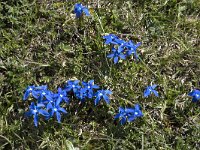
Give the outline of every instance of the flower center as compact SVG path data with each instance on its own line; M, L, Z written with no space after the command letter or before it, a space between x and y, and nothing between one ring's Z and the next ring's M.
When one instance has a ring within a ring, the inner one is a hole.
M100 93L99 96L102 96L104 94Z
M89 89L92 87L88 86L88 90Z
M47 93L43 92L42 91L42 95L45 95Z
M138 115L138 112L135 112L135 115Z
M61 95L60 93L60 97L63 97L62 93Z
M37 112L36 108L35 110L33 110L34 113L38 113Z
M54 108L54 111L57 111L57 108Z
M75 86L76 85L72 85L73 89Z
M200 97L200 95L199 94L195 94L196 97Z
M81 11L83 9L80 7L78 7L78 11Z

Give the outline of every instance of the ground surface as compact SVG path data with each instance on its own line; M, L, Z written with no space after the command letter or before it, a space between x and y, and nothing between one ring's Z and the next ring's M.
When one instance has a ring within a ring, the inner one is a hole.
M87 1L81 2L90 8L91 17L85 17L81 20L74 19L73 6L78 1L40 0L31 1L23 0L16 2L12 0L1 0L0 5L0 112L0 149L71 149L75 148L84 149L198 149L200 145L200 103L192 103L191 98L187 96L192 88L200 88L200 9L200 0L195 0L117 0ZM103 88L107 88L113 91L110 106L102 101L96 108L93 102L85 104L75 115L77 103L73 103L67 106L68 115L63 117L61 125L54 120L45 121L41 119L38 128L34 127L33 120L24 118L24 114L29 102L22 102L23 91L26 87L33 84L38 85L47 84L51 90L55 91L58 86L63 86L68 79L76 79L87 81L92 79ZM103 44L102 36L106 33L113 33L126 40L130 39L136 42L143 42L138 49L142 61L136 61L131 58L114 65L112 60L105 57L110 53L109 46ZM118 111L118 106L131 107L138 102L141 106L145 116L123 126L113 121L113 117ZM159 85L159 98L152 97L148 98L143 98L143 90L152 83Z

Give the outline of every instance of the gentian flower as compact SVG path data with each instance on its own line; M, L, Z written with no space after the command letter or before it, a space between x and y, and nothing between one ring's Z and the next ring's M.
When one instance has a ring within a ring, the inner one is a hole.
M52 92L47 89L47 85L41 85L43 86L39 86L34 89L36 89L36 93L38 97L37 98L38 102L41 103L44 99L45 101L44 97L50 101L53 99L52 96Z
M26 116L31 117L29 116L33 116L34 120L34 125L37 126L38 125L39 115L40 114L46 117L50 116L49 115L49 113L43 109L41 108L44 107L45 107L45 105L40 103L36 105L35 105L33 101L29 107L30 110L26 113Z
M157 91L154 89L158 86L154 84L155 85L149 86L147 86L144 92L144 97L148 97L149 95L153 93L154 95L158 97L159 96Z
M87 99L87 94L85 89L84 88L80 88L75 94L75 95L81 102L85 102L86 97Z
M126 41L123 40L119 38L116 38L113 43L114 44L115 44L119 45L120 49L124 48L125 44L126 46Z
M140 42L135 45L130 39L129 43L128 41L126 46L128 50L127 53L128 57L129 56L133 54L134 54L135 58L138 59L138 56L136 51L137 49L141 44L141 42Z
M99 89L99 86L95 84L94 85L94 80L90 80L88 83L84 82L82 82L83 85L85 90L87 93L88 98L92 98L93 96L93 90L95 89Z
M113 117L115 118L113 119L120 119L120 124L122 125L126 123L127 117L127 113L124 108L120 107L119 108L119 113Z
M74 93L76 93L78 89L79 90L81 87L79 86L79 82L81 81L77 80L73 80L75 81L70 80L68 82L67 80L67 85L65 86L65 90L68 92L72 90L73 90Z
M116 39L115 42L116 45L117 43L118 47L118 52L119 52L123 53L124 51L125 46L126 48L127 42L121 39ZM125 56L125 55L124 54L124 56ZM125 60L125 57L124 58ZM123 58L122 57L122 59L123 59Z
M95 101L95 105L97 105L101 99L104 99L107 104L109 104L110 100L108 96L109 95L113 93L109 90L98 90L95 95L96 96Z
M107 40L105 42L105 44L112 44L110 43L115 44L116 44L115 40L119 38L117 36L113 34L111 34L103 36L103 39Z
M88 8L87 8L80 3L76 3L74 7L74 11L76 15L76 18L80 18L82 16L83 12L84 12L86 16L90 16L90 14Z
M58 123L62 122L61 121L61 116L60 112L65 113L63 114L67 114L67 111L63 108L59 106L59 104L58 102L56 106L56 102L54 103L52 104L54 105L50 104L47 106L47 110L50 110L50 116L51 118L54 114L55 112Z
M23 98L23 100L27 100L27 99L30 95L31 94L35 97L37 97L37 95L35 91L35 85L31 86L28 86L26 90L25 91Z
M121 125L125 124L128 119L128 122L130 122L136 119L136 118L141 117L143 116L142 112L141 112L139 104L136 104L134 108L125 108L125 109L121 107L119 107L119 113L113 117L115 118L113 119L120 119L120 123Z
M141 112L139 104L136 104L134 109L132 109L129 111L128 118L129 123L130 122L134 120L139 117L142 117L143 115L142 110ZM127 110L127 112L128 112L128 111Z
M112 48L112 53L107 56L109 58L113 58L114 59L114 63L115 65L118 61L120 56L121 59L126 59L126 57L123 53L122 49L118 49L118 50L114 48Z
M196 101L200 100L200 90L194 89L195 90L191 91L188 95L192 97L193 97L192 100L192 102L198 102Z
M58 88L58 91L55 95L54 93L54 98L58 100L55 102L59 103L63 101L67 103L68 105L69 101L69 97L68 99L66 90L62 90L61 88Z

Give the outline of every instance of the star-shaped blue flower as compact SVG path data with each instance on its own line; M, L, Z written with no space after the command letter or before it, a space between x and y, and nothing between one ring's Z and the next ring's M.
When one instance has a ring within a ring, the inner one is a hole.
M75 94L75 95L82 103L85 102L86 98L87 98L87 94L85 89L84 88L80 88Z
M33 116L34 120L34 125L37 126L38 126L39 114L44 115L42 116L48 117L49 115L49 113L45 110L41 108L46 106L45 105L40 103L36 105L35 105L33 101L29 107L30 110L26 113L26 116L31 117L29 116Z
M62 90L61 88L58 88L58 91L55 95L54 93L54 98L58 100L55 102L59 103L63 101L68 104L69 104L69 97L68 99L66 90Z
M90 14L88 8L87 8L80 3L76 3L74 7L74 11L76 15L76 18L80 18L82 16L83 12L84 12L86 16L90 16Z
M115 40L116 42L116 38L117 39L119 38L117 36L113 34L111 34L103 36L103 39L107 40L105 42L105 44L116 44Z
M67 112L64 108L60 107L59 103L56 103L56 102L52 104L51 103L47 106L47 110L50 110L50 117L52 117L55 113L56 115L56 116L58 123L61 123L61 113L60 115L61 112L65 114L67 114Z
M141 112L139 104L136 104L134 108L134 109L131 110L130 114L128 114L128 121L130 122L134 120L139 117L142 117L143 115L142 110ZM133 110L133 111L132 112L132 110Z
M65 90L68 92L72 90L75 94L77 91L78 90L82 87L79 85L79 83L81 81L77 80L72 81L74 80L71 80L67 81L67 85L66 83Z
M140 42L136 44L134 44L131 40L127 42L126 46L128 51L127 52L128 57L129 56L133 54L134 54L135 58L138 59L138 56L136 51L137 49L141 44L141 42Z
M95 98L96 96L95 101L95 105L97 105L101 99L105 100L105 101L108 105L110 102L110 100L108 96L109 95L113 93L109 90L98 90L95 94Z
M113 117L115 118L113 119L120 119L120 124L123 125L126 123L127 117L127 113L125 109L121 107L119 107L119 113Z
M37 93L35 91L35 85L31 86L28 86L26 90L25 91L23 98L23 100L27 100L31 93L34 97L37 97Z
M99 86L95 84L94 85L94 80L90 80L89 82L82 82L83 87L84 89L87 93L88 98L92 98L94 94L93 93L94 89L99 89Z
M109 58L113 58L114 62L115 65L118 61L120 57L122 59L124 59L122 60L126 59L126 57L123 53L123 50L122 49L118 49L118 50L113 47L112 49L112 53L107 56Z
M113 43L113 44L117 44L120 48L121 49L123 49L126 45L127 42L119 38L116 38Z
M189 96L193 97L192 100L192 102L196 102L200 100L200 90L195 89L188 94Z
M148 97L149 95L153 93L157 98L159 96L157 91L154 89L158 86L155 84L151 86L147 86L144 92L144 97Z
M136 104L134 108L125 108L125 109L121 107L119 107L119 113L113 117L115 118L113 119L120 119L120 124L123 125L127 122L126 121L130 122L134 120L139 117L142 117L143 115L141 109L140 111L140 107L139 104Z
M48 90L47 85L41 85L43 86L39 86L35 88L36 93L37 95L37 99L39 103L43 102L44 100L48 99L50 101L53 99L52 96L53 95L51 91ZM46 99L44 99L45 97Z

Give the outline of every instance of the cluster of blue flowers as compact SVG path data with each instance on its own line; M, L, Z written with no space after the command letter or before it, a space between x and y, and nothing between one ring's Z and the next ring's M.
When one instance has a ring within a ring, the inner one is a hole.
M102 37L105 39L105 44L111 44L112 51L113 52L106 57L111 58L113 58L114 62L115 65L119 60L119 59L123 59L123 60L132 55L134 55L135 59L138 59L137 50L136 52L137 48L141 45L141 42L140 42L136 44L131 40L130 40L127 42L121 39L117 36L113 34L108 34L110 35L106 35Z
M38 126L39 114L44 116L47 120L48 119L54 116L54 114L56 115L57 119L57 120L60 124L61 116L60 112L65 114L68 112L63 108L62 108L60 104L64 101L64 102L69 103L69 99L66 96L66 91L65 91L60 88L58 88L58 92L56 93L51 92L53 91L48 90L47 85L37 86L32 85L34 86L28 86L23 97L23 100L27 100L30 95L36 99L36 106L34 102L31 102L31 105L29 106L29 110L26 114L26 116L30 117L33 116L35 126Z
M94 104L96 105L101 101L99 100L104 100L109 105L110 101L109 95L113 93L109 90L100 89L98 85L94 84L94 79L87 82L81 82L78 80L69 80L63 89L59 87L56 94L51 91L47 89L47 85L37 86L33 85L28 87L25 91L23 98L24 101L28 99L30 95L31 96L36 99L36 104L33 102L30 104L28 113L27 111L25 115L29 117L33 116L35 126L38 126L39 115L44 116L47 120L55 116L56 116L58 122L61 123L61 114L68 114L62 104L70 104L70 97L74 97L79 100L82 104L88 99L94 99ZM136 44L130 40L127 42L121 39L113 34L102 36L105 40L105 44L110 44L112 49L112 53L107 56L109 58L113 58L115 64L121 59L125 59L133 54L136 60L137 58L138 60L137 49L141 44L140 42ZM119 113L114 116L114 120L119 119L120 124L122 125L128 122L134 121L135 119L144 116L140 108L139 104L136 104L134 108L127 108L119 107ZM79 3L74 5L74 10L77 19L83 16L84 12L86 16L90 16L89 10L86 7ZM156 91L157 84L153 84L155 85L147 86L142 95L146 98L153 94L157 97L159 97L158 91ZM195 89L188 94L188 95L192 97L192 102L198 102L200 99L200 90Z
M98 104L100 100L104 100L108 105L110 102L109 95L113 93L109 90L103 90L105 89L96 90L100 88L99 87L98 85L94 84L94 80L90 80L89 82L81 82L78 80L69 80L63 89L59 87L57 91L57 93L53 93L52 91L48 90L47 85L38 86L32 85L34 86L28 86L26 90L25 91L23 98L24 101L28 99L29 95L36 99L36 106L34 102L31 102L31 104L29 107L29 111L25 115L29 117L33 116L35 126L39 125L38 124L39 115L40 115L44 116L47 120L56 115L57 120L60 124L61 120L61 113L66 114L67 114L67 112L61 105L61 103L65 103L69 105L70 101L69 97L72 97L72 95L83 103L88 99L93 99L94 97L94 102L96 106Z
M96 89L99 89L99 86L95 84L94 85L94 80L91 80L87 82L82 82L82 86L79 85L80 81L78 80L74 80L76 81L68 81L66 85L66 91L68 92L73 91L74 94L76 98L78 98L81 102L85 102L86 99L91 99L95 98L94 102L96 106L102 98L108 105L110 102L109 95L113 93L109 90L103 90L105 89L98 90Z

